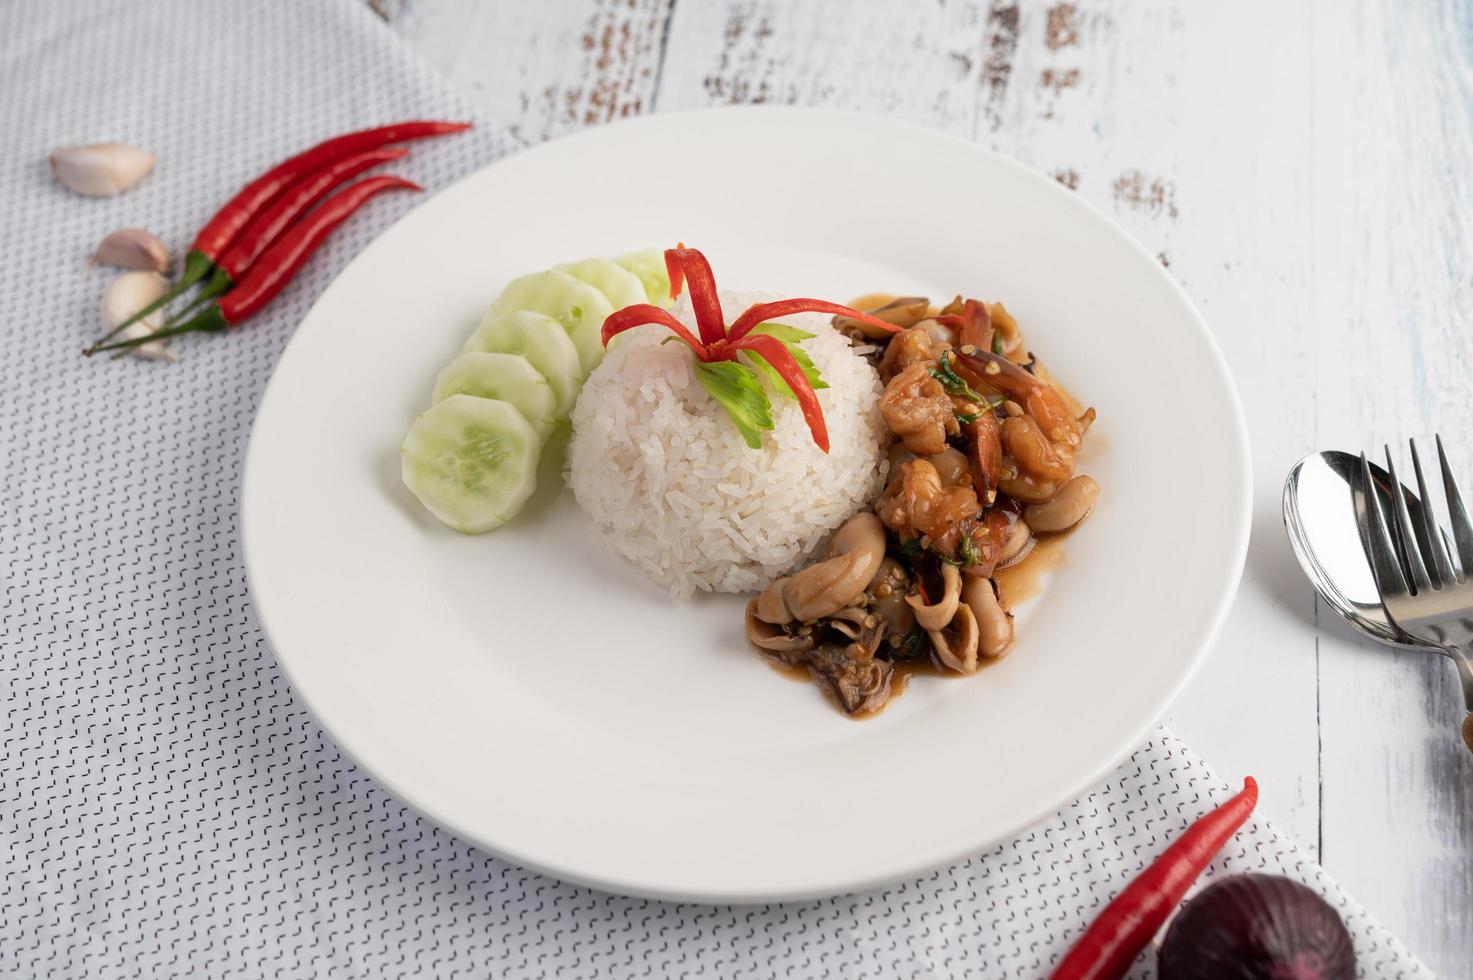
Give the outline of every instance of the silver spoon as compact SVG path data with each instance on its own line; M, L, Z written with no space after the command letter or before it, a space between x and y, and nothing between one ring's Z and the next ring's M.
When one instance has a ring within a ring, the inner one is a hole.
M1353 482L1359 479L1360 458L1344 452L1326 451L1307 455L1290 470L1283 492L1283 515L1290 542L1299 564L1321 597L1354 628L1378 642L1403 648L1442 653L1441 649L1407 635L1391 621L1382 604L1365 553L1356 522L1352 493ZM1421 520L1421 502L1405 488L1401 489L1414 519ZM1383 469L1371 465L1373 478L1389 489L1391 480Z

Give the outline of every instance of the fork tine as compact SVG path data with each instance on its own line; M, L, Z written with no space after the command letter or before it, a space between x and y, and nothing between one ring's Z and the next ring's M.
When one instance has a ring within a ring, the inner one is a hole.
M1422 592L1431 589L1431 584L1405 501L1405 496L1388 444L1385 448L1388 474L1390 478L1396 529L1395 538L1400 545L1399 554L1403 564L1407 568L1415 591Z
M1356 488L1359 524L1364 549L1378 590L1384 602L1390 597L1407 595L1408 589L1382 514L1379 492L1372 477L1366 455L1361 453L1361 481Z
M1444 486L1444 491L1459 555L1461 569L1464 578L1473 572L1473 524L1470 520L1461 494L1454 478L1439 435L1435 436Z
M1434 586L1440 588L1456 582L1444 536L1436 519L1414 439L1408 439L1421 505L1421 525L1418 529L1423 552L1430 558L1429 574L1433 579Z

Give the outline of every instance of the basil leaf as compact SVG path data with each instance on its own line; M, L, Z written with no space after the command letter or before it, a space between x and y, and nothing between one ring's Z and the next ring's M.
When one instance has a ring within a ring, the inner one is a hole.
M726 410L747 445L754 449L761 449L761 432L774 429L768 397L754 370L736 361L698 362L694 363L696 377L712 398Z
M791 326L776 322L763 322L749 330L749 334L763 334L772 336L788 345L812 338L816 335Z

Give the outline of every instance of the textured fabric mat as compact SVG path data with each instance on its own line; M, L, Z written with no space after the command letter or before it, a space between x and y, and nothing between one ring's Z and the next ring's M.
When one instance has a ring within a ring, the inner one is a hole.
M605 895L544 878L479 852L423 821L344 759L286 685L252 615L236 537L241 458L258 398L293 325L345 262L415 201L405 195L378 198L341 230L267 313L231 337L177 342L178 366L77 356L98 329L97 301L109 272L78 278L89 250L107 230L143 224L181 248L210 209L254 173L298 148L340 131L412 116L477 118L475 132L420 144L398 170L434 189L514 148L514 142L355 2L47 2L0 5L0 114L9 135L0 149L0 223L7 231L0 277L6 355L0 363L0 816L0 978L389 976L1038 977L1107 897L1228 786L1170 734L1158 733L1102 786L1015 841L965 863L880 891L799 904L742 908L683 906ZM1255 820L1216 867L1275 870L1305 880L1336 903L1352 927L1366 977L1425 977L1427 971L1269 824ZM49 178L44 157L54 145L110 139L132 141L158 153L157 169L134 191L101 202L70 195Z

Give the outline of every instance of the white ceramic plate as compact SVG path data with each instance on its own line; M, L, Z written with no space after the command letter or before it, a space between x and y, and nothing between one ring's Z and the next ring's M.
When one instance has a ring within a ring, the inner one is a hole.
M260 405L243 478L243 542L256 611L293 686L342 748L402 799L464 838L518 863L608 890L697 901L767 901L838 893L892 881L977 853L1037 821L1100 779L1148 733L1206 655L1239 579L1249 528L1249 456L1240 407L1220 353L1185 295L1147 252L1073 193L1003 157L928 131L853 114L760 108L661 115L587 131L519 154L474 174L418 207L364 251L323 295L292 340ZM723 287L842 299L873 291L1003 299L1052 370L1100 412L1083 466L1104 488L1096 514L1067 544L1067 560L1023 619L1014 654L973 679L919 680L878 718L857 723L834 711L813 686L786 682L744 646L740 597L676 602L599 546L559 476L561 449L550 451L536 498L511 526L470 538L440 527L399 482L398 444L444 366L508 279L561 261L682 241L704 249Z

